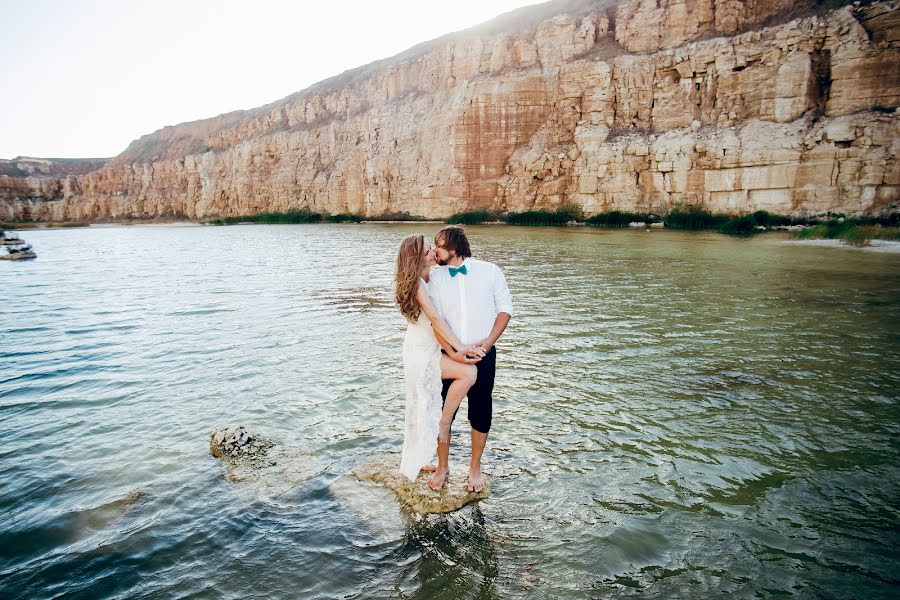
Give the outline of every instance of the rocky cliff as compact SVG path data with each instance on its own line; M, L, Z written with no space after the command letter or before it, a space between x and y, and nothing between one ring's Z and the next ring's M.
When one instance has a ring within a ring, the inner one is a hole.
M898 108L900 97L900 15L897 0L825 8L813 1L763 0L560 0L513 12L485 25L414 47L401 55L351 71L267 106L161 129L132 143L126 151L91 173L24 177L0 173L0 217L85 220L173 216L192 219L294 209L375 216L396 211L441 218L457 211L485 207L514 211L578 202L588 214L613 209L665 212L677 205L698 204L717 212L739 213L761 209L783 214L871 214L900 211Z

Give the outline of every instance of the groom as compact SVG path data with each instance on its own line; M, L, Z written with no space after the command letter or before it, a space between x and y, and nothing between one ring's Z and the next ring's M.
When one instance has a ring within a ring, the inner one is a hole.
M495 375L496 353L494 345L504 331L512 315L512 302L505 278L500 268L491 263L472 258L468 240L462 226L446 226L435 235L434 243L437 260L441 267L432 272L428 286L430 298L462 344L482 347L486 354L477 364L477 380L468 393L468 416L471 426L471 442L472 450L467 487L468 491L481 492L485 486L481 470L481 460L492 421L492 393ZM444 380L442 394L445 399L452 380Z

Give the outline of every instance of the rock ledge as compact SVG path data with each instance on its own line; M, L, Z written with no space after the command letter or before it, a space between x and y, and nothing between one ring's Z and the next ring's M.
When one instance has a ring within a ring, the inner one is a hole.
M403 503L415 511L424 514L453 512L468 504L489 497L491 490L491 477L485 476L486 488L480 493L469 492L465 488L468 470L467 466L461 463L450 462L450 473L443 489L438 493L427 487L432 473L421 473L415 481L411 482L402 475L399 470L400 454L375 455L363 463L352 472L361 481L368 480L384 485L394 491Z

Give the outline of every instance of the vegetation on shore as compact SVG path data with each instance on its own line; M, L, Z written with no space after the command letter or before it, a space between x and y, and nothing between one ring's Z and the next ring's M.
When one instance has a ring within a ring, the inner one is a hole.
M406 211L402 212L387 212L382 214L382 215L370 217L366 217L365 220L370 221L382 222L387 221L407 221L416 222L433 220L427 217L419 215L413 215Z
M316 223L323 221L323 214L308 211L293 210L285 212L263 212L252 215L229 217L225 217L208 221L205 223L215 225L231 225L241 223L287 224Z
M556 211L541 210L501 213L488 209L478 209L471 211L456 213L444 221L449 224L473 225L489 221L506 223L512 225L537 226L552 226L565 225L571 222L583 222L583 214L580 206L573 203L562 204Z
M740 236L750 236L770 229L801 226L806 228L797 233L799 239L841 239L852 245L863 246L876 239L900 241L900 215L881 217L846 218L840 214L828 214L823 218L803 219L783 216L761 211L739 216L715 214L698 207L685 207L677 209L664 216L648 213L637 213L621 211L610 211L593 215L585 219L579 206L575 204L567 204L554 211L537 210L502 214L486 209L457 213L447 219L446 223L471 225L491 221L500 221L512 225L555 226L577 223L595 227L614 228L623 228L635 223L649 224L660 223L667 228L679 230L711 231Z
M374 221L378 222L393 221L404 221L417 222L430 220L428 218L418 215L413 215L407 212L389 212L378 216L368 217L353 213L347 213L331 214L314 212L307 210L291 210L284 212L263 212L250 215L227 217L209 220L203 223L213 225L230 225L244 223L285 224L330 223L360 223L364 221Z
M502 216L502 220L511 225L536 226L553 226L566 225L571 222L579 223L583 221L583 215L580 207L571 204L567 204L554 211L539 210L535 210L520 212L510 212Z
M836 220L818 224L798 232L798 239L839 239L852 246L860 247L869 245L872 240L900 241L900 226L885 226L880 223L870 224L865 223L867 220L855 220Z
M662 222L660 216L647 213L634 213L615 210L594 215L585 220L585 224L591 226L611 228L622 228L627 227L632 223L645 223L645 224Z
M823 217L807 219L786 217L761 211L739 216L715 214L698 207L689 206L676 209L665 215L614 210L584 217L581 207L575 203L565 203L555 211L541 210L502 213L486 208L457 213L446 219L445 223L471 225L489 222L502 222L510 225L531 226L561 226L573 223L606 228L622 228L639 223L646 225L661 224L667 228L681 230L714 231L731 235L748 236L775 228L804 227L794 235L799 239L839 239L853 246L866 246L873 240L900 241L900 214L878 217L845 218L842 214L828 214ZM351 213L328 214L302 210L292 210L285 212L263 212L252 215L214 219L204 223L215 225L229 225L241 223L286 224L324 223L347 223L399 221L418 222L430 220L425 217L404 212L388 212L373 218ZM90 226L89 222L78 221L64 222L45 222L24 220L15 222L0 222L1 229L22 229Z
M449 224L473 225L482 223L486 221L496 221L500 220L499 213L486 209L477 209L477 210L455 213L444 221Z
M80 221L58 222L19 221L15 222L0 222L0 229L13 230L45 228L87 227L91 223Z

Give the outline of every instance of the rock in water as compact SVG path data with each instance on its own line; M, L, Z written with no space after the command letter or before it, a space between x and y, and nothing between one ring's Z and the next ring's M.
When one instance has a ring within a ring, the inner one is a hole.
M433 474L422 472L413 483L399 472L400 454L374 456L352 471L359 480L368 480L385 485L393 490L404 503L417 512L422 513L448 513L457 510L470 503L485 498L490 494L491 479L485 474L485 489L479 493L466 491L466 484L468 476L468 467L460 463L450 462L450 473L441 492L434 492L427 484Z
M230 425L216 429L210 436L210 453L221 460L225 473L225 478L232 482L249 482L258 483L265 487L289 487L300 483L308 479L316 473L317 463L315 455L301 449L280 447L271 440L262 435L250 432L243 426Z

